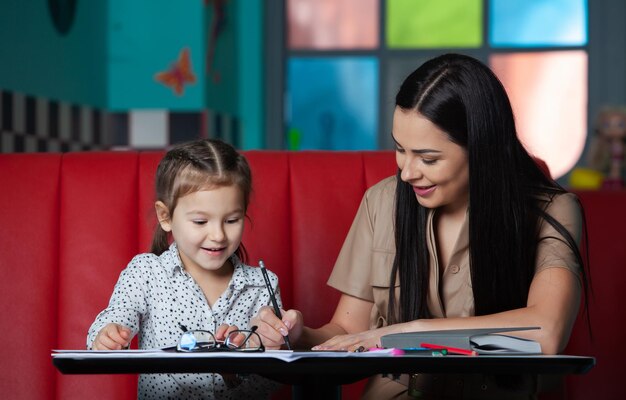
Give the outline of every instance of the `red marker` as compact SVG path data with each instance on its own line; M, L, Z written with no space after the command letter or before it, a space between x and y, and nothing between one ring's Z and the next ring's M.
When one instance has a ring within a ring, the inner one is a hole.
M443 349L447 350L449 354L457 354L471 356L477 356L478 354L473 350L458 348L447 346L440 345L427 343L421 343L420 346L425 348L443 350Z

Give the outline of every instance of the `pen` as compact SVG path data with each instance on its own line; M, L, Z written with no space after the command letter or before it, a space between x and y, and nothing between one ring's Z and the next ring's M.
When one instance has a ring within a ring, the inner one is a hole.
M277 317L283 319L273 290L263 261L259 259L259 265L261 269L266 286L268 290L273 307L275 313ZM291 350L291 346L290 344L288 335L283 336L287 349Z
M426 343L421 343L420 346L425 348L441 350L446 350L450 354L458 354L462 355L475 356L477 355L476 351L472 350L465 349L453 347L434 344Z

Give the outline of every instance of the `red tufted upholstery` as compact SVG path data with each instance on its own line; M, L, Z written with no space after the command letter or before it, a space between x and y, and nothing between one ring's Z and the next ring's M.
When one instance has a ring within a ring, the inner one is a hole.
M154 225L153 194L154 172L163 152L103 152L91 153L0 155L0 238L1 298L3 309L0 327L3 337L0 391L3 397L21 399L76 399L80 398L131 399L136 397L136 375L84 376L60 375L51 365L50 350L56 348L84 348L87 329L97 313L105 307L120 272L134 255L148 250ZM392 152L307 152L251 151L245 153L252 167L254 188L244 240L252 265L261 259L279 275L283 299L287 307L302 309L310 325L318 325L330 319L339 294L325 284L365 189L385 177L396 173ZM620 292L626 284L626 252L623 239L626 235L626 192L586 192L579 195L587 207L595 297L591 306L595 341L590 345L584 324L578 321L568 352L598 356L598 365L590 374L569 379L567 398L585 398L595 394L603 398L617 397L621 387L619 383L622 360L626 355L618 343L626 323ZM347 398L355 398L361 385L343 391Z
M2 226L0 230L0 270L2 274L0 281L0 295L2 310L0 331L2 335L0 385L2 396L25 399L40 399L55 398L56 373L50 364L49 350L57 346L58 311L57 302L59 271L59 187L61 158L57 155L34 155L30 156L2 155L0 159L0 219Z
M593 290L589 303L591 319L592 337L588 335L588 326L583 314L577 320L566 353L570 354L593 355L597 360L597 365L586 375L568 377L568 383L566 387L566 399L613 399L622 398L624 392L621 381L624 377L626 354L625 340L626 332L626 190L622 191L582 191L577 193L583 204L587 215L589 242L589 253L592 270L591 275Z

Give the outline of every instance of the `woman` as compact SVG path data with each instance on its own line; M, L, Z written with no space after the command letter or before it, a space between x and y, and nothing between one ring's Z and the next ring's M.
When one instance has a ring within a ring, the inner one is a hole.
M538 326L542 329L512 333L539 341L545 354L554 354L564 350L579 308L581 293L586 286L582 257L578 249L584 219L578 199L545 175L517 138L512 110L503 86L489 68L473 58L456 54L448 54L431 59L407 77L397 94L392 134L396 147L397 175L384 180L367 190L328 283L343 292L331 322L318 329L305 327L301 313L295 310L285 312L281 321L268 309L262 309L255 321L267 347L279 347L286 332L299 347L353 350L361 346L368 348L380 345L381 336L399 332L467 328ZM484 376L455 376L453 386L449 376L420 375L412 377L407 390L407 379L372 378L366 387L365 398L392 398L413 395L426 397L510 398L516 395L527 398L534 392L535 379L500 382Z

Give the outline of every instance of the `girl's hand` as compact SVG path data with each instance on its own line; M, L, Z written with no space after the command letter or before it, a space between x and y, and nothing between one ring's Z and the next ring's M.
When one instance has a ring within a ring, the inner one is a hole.
M95 339L92 345L92 350L119 350L128 348L132 337L132 333L130 329L115 323L109 323L100 330Z
M256 316L252 318L250 325L255 325L258 327L256 332L260 335L264 345L268 349L280 349L284 344L284 336L289 336L291 344L296 343L300 338L304 324L301 312L296 310L281 311L282 315L282 319L278 318L271 307L265 306L261 308Z
M220 341L225 341L228 337L232 343L236 345L241 345L241 344L245 338L244 334L231 335L232 332L239 330L239 329L236 325L221 324L217 329L214 335L216 339Z
M230 333L234 331L239 330L239 329L236 325L221 324L217 329L214 334L215 338L218 340L224 340L228 337Z

